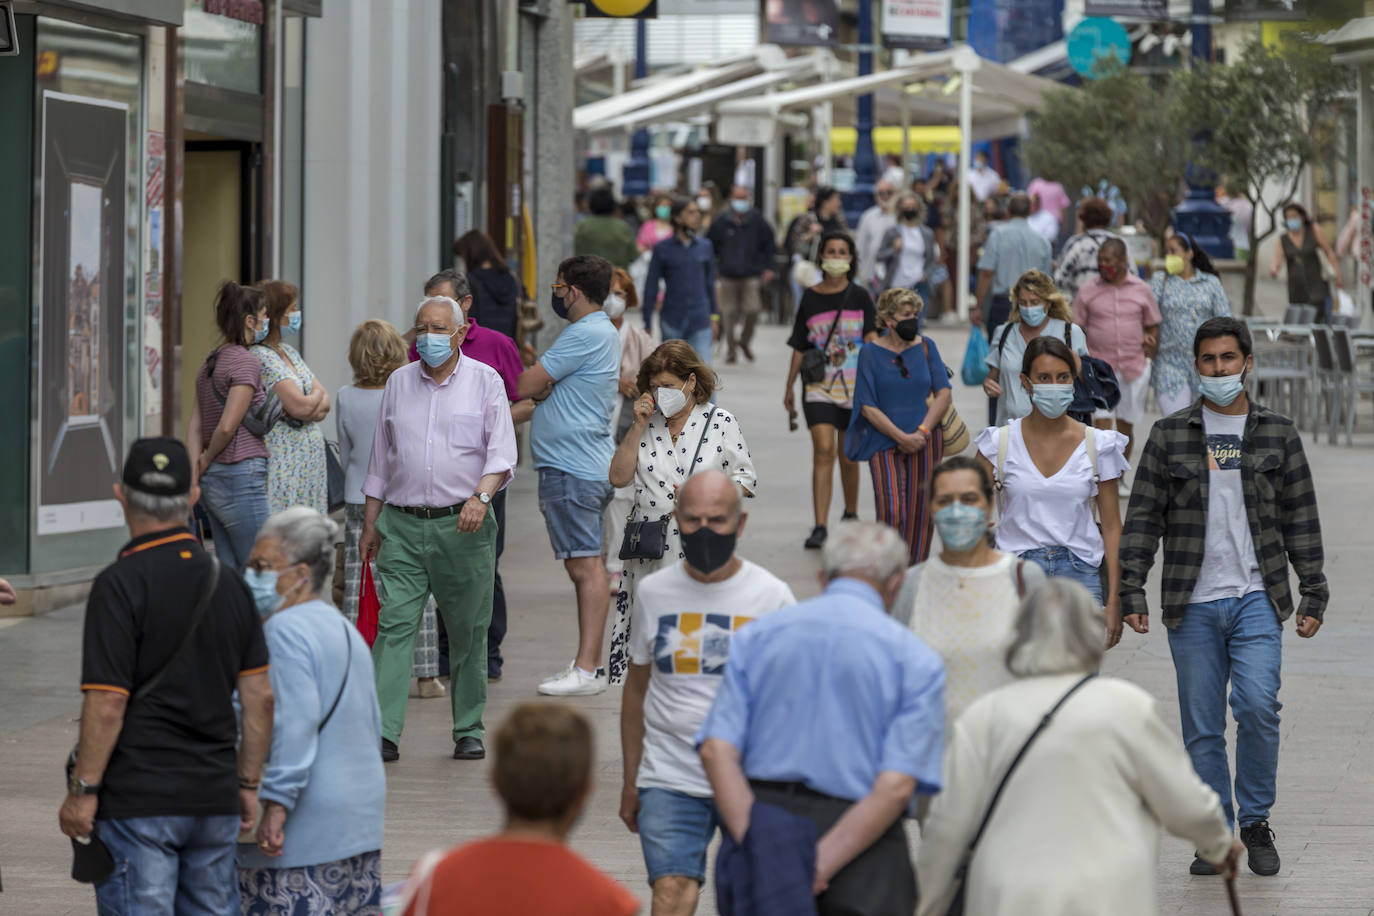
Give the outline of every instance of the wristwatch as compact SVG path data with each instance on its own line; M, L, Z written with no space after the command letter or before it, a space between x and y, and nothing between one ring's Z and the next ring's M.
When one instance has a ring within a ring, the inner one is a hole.
M97 795L101 787L100 784L89 784L73 774L69 777L68 784L68 790L70 795L79 796Z
M477 498L485 505L490 505L492 497L487 493L483 491L478 491L473 494Z

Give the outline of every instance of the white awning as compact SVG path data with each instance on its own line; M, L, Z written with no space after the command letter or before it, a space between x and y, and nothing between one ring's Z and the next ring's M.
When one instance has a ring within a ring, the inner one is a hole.
M757 59L735 61L717 66L704 66L686 73L652 81L622 94L577 107L573 113L573 127L578 130L586 130L602 121L622 116L630 112L703 88L757 74L763 67Z

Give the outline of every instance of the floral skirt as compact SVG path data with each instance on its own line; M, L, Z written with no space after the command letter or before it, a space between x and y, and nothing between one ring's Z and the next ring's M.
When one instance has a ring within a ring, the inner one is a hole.
M358 614L362 560L358 547L364 523L365 506L348 503L345 508L344 553L344 600L341 610L351 623L356 624ZM437 677L439 673L438 641L436 604L432 595L427 602L418 632L413 660L412 677Z
M238 869L242 916L379 916L382 887L379 850L319 865L275 869Z

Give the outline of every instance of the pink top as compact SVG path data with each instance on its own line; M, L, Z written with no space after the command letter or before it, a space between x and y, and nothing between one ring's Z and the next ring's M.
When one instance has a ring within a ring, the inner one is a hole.
M641 225L636 238L637 243L641 249L650 249L655 245L674 234L670 225L660 230L657 219L649 219Z
M1090 354L1109 363L1121 379L1132 382L1144 373L1147 363L1144 351L1144 328L1161 324L1161 314L1149 284L1134 274L1129 274L1119 287L1094 276L1080 287L1073 303L1074 321L1083 328Z
M517 346L513 340L501 333L480 327L474 319L468 319L469 329L460 350L462 354L495 369L502 378L509 402L520 400L517 388L518 378L524 368ZM412 363L420 360L416 346L412 344L408 355Z
M1056 220L1062 221L1063 212L1072 202L1062 185L1058 182L1053 182L1038 178L1034 178L1027 187L1027 194L1033 198L1037 195L1040 197L1040 204L1042 208L1052 213Z
M450 507L469 500L484 475L503 473L502 488L510 482L517 459L515 434L505 387L497 370L465 355L442 385L434 381L418 362L397 369L388 379L381 404L368 473L362 487L364 495L398 506Z
M222 416L223 406L212 390L211 386L226 398L231 387L241 385L251 386L255 391L249 407L259 407L267 397L261 378L261 363L246 347L239 345L225 345L218 350L213 381L206 376L207 363L202 365L196 377L195 393L201 416L201 448L206 447ZM268 450L263 440L240 425L229 443L214 459L215 463L233 464L252 458L268 458Z

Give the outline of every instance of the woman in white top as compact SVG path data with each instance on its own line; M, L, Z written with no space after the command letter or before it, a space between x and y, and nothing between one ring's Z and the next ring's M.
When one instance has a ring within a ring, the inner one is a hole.
M1045 336L1032 340L1025 351L1019 382L1033 406L1030 414L1003 427L988 427L976 439L980 460L999 491L996 539L999 548L1038 563L1048 575L1066 577L1079 582L1102 604L1104 599L1101 571L1105 564L1107 648L1114 646L1121 637L1119 545L1122 527L1117 483L1129 466L1124 456L1126 437L1111 430L1095 430L1065 415L1072 400L1075 355L1057 338ZM1100 526L1094 522L1094 503L1100 516Z
M1193 843L1200 859L1232 871L1243 846L1233 839L1215 792L1198 778L1179 738L1161 719L1156 700L1139 687L1120 679L1086 676L1100 667L1102 616L1091 596L1077 584L1058 578L1035 588L1019 608L1005 665L1016 680L981 697L954 725L942 765L949 782L934 799L923 827L917 867L921 899L918 915L945 914L957 889L956 871L1003 778L1012 773L973 852L964 883L964 912L981 915L1107 913L1117 916L1156 914L1155 879L1160 826ZM1013 760L1047 712L1082 682L1053 715L1012 772Z
M1072 352L1082 356L1090 355L1083 330L1073 323L1070 303L1046 273L1033 269L1022 274L1010 292L1012 306L1006 323L997 327L990 338L990 351L985 363L992 368L983 383L984 394L997 400L996 425L1005 425L1008 421L1029 415L1031 408L1029 393L1017 382L1024 355L1030 342L1042 336L1071 343ZM1075 359L1074 372L1078 371L1079 364Z
M619 388L619 396L612 420L612 433L617 446L626 438L634 418L634 403L639 397L637 382L639 369L643 361L653 349L653 341L638 322L625 320L625 311L638 307L639 300L632 280L625 269L615 268L612 274L610 292L603 305L603 310L619 333L621 353ZM611 594L618 594L624 562L617 557L626 520L634 500L634 489L628 487L618 487L606 511L603 532L603 548Z
M1018 605L1025 593L1047 579L1039 565L993 549L990 525L993 496L992 480L978 460L964 455L948 458L935 468L930 483L935 524L943 551L909 570L892 611L893 618L905 624L943 659L945 666L946 736L958 716L979 696L1012 680L1004 665L1005 649Z
M642 362L637 380L640 396L634 406L634 421L625 439L619 444L610 464L609 481L614 487L634 486L634 501L629 518L632 522L665 520L665 550L659 559L630 558L625 561L612 629L608 668L610 683L620 683L627 669L629 632L637 583L654 571L683 557L680 535L673 515L677 490L695 470L720 469L752 497L758 485L755 470L739 424L731 413L709 402L717 384L717 376L686 341L674 339L664 342ZM618 553L619 543L610 548Z

